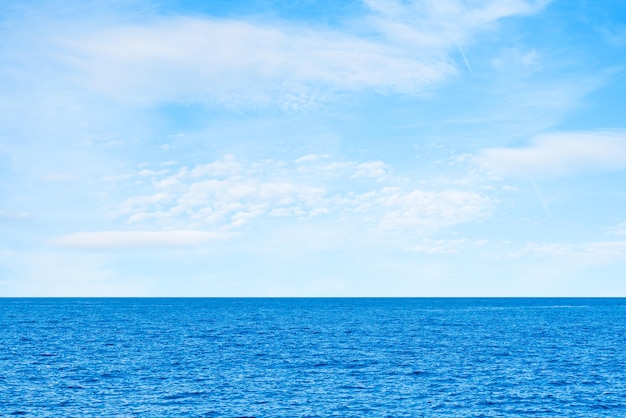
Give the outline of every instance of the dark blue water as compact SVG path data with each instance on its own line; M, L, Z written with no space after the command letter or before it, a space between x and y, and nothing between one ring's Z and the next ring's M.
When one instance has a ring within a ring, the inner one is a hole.
M626 299L0 299L0 415L65 416L193 416L222 417L315 416L319 417L486 416L626 416Z

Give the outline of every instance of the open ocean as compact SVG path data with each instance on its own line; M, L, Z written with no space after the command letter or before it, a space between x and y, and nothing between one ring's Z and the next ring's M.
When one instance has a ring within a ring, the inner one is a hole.
M0 300L0 416L196 417L345 417L502 416L615 417L626 416L626 299L559 299L339 298L304 299L132 298L22 299L4 298Z

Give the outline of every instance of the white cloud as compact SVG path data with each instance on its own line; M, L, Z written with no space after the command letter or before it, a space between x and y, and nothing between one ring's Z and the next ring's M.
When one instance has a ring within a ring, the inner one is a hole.
M626 241L607 241L603 242L595 242L578 244L546 243L528 242L522 249L508 253L509 258L536 257L565 258L570 260L593 264L617 261L626 261Z
M518 48L507 48L498 57L493 59L491 63L494 67L500 71L504 71L512 73L526 72L538 69L541 65L540 62L541 58L538 52L534 49L528 50L521 50Z
M489 215L495 201L476 192L456 190L424 191L406 187L405 181L396 179L388 174L392 169L382 161L332 161L322 164L315 164L316 157L304 169L298 162L277 161L240 162L231 157L190 168L182 167L175 173L154 178L146 194L127 197L115 210L115 214L136 228L153 229L207 229L225 231L239 228L260 217L310 219L321 216L333 216L337 219L350 219L361 223L364 228L376 227L385 230L400 230L407 228L429 231L453 225L482 219ZM217 167L236 167L236 170L213 170ZM397 187L398 182L405 187Z
M621 222L613 232L616 235L626 235L626 222L622 223Z
M317 157L317 153L310 156L306 156L308 164L299 168L299 171L303 173L317 173L328 177L373 178L382 178L390 174L391 168L385 163L379 160L362 162L346 161L337 161L320 164L312 164L323 157ZM302 158L295 161L297 163L303 163ZM329 158L329 156L325 156L322 158Z
M417 47L455 48L469 41L474 32L491 23L507 17L532 14L542 9L549 1L541 0L535 1L513 0L478 0L470 1L448 0L363 0L367 5L378 14L373 20L386 35L400 43Z
M356 171L352 176L356 178L362 177L377 178L385 176L388 172L389 168L386 164L381 161L373 161L357 164Z
M404 192L396 188L384 188L376 203L387 209L381 221L381 228L399 229L410 227L435 229L482 219L488 215L494 203L492 199L473 192L451 190L437 191L426 191L416 190Z
M66 42L68 61L80 74L82 83L116 99L139 103L151 103L165 101L189 101L221 102L229 105L242 106L271 104L294 109L313 105L329 92L369 89L415 94L454 74L454 66L446 59L423 54L415 56L408 51L383 43L359 39L344 33L315 31L307 28L283 28L240 21L191 18L169 18L143 25L119 27Z
M267 178L275 176L276 163L271 161L248 164L235 161L231 155L223 159L204 164L199 164L192 168L182 167L175 173L154 179L150 194L129 197L116 209L119 215L127 216L127 222L133 224L143 224L173 227L196 228L206 226L225 228L239 228L253 219L266 214L273 216L303 216L316 209L326 190L322 188L285 178Z
M293 206L295 207L280 208L274 209L269 212L270 217L271 216L279 217L294 216L303 216L307 215L307 213L297 206Z
M470 243L468 239L463 239L445 240L441 239L437 240L431 239L425 239L410 248L410 251L427 254L460 254Z
M212 163L199 165L189 172L191 177L198 177L209 176L213 177L230 176L238 174L241 168L241 165L233 160L232 156L227 156L221 161L216 161Z
M365 0L372 12L370 16L359 23L360 33L355 33L342 29L318 29L292 23L265 23L249 20L173 17L132 25L122 25L88 33L59 41L65 61L81 84L118 100L144 104L167 101L190 101L215 102L237 107L269 105L292 109L309 107L335 93L371 90L383 93L419 94L457 74L454 58L460 45L466 43L484 25L509 16L528 14L538 10L546 2L508 1L499 0L464 3L456 1L423 1Z
M576 174L580 172L620 170L626 168L626 132L618 131L600 131L598 132L576 132L554 133L541 135L533 139L529 147L521 148L494 148L484 150L476 157L476 161L484 168L502 175L521 177L552 177Z
M426 254L466 254L478 259L493 261L504 260L530 260L553 259L566 263L577 264L595 265L626 261L626 241L605 241L574 243L552 242L533 242L519 243L510 241L494 240L473 240L468 238L446 239L423 238L408 248L409 251Z
M184 230L177 230L175 231L115 231L81 232L57 237L52 239L49 243L54 246L81 249L104 249L127 248L146 248L200 245L210 241L226 237L228 235L212 232Z
M322 159L330 158L330 154L310 154L303 156L295 160L295 163L299 164L302 163L313 162Z

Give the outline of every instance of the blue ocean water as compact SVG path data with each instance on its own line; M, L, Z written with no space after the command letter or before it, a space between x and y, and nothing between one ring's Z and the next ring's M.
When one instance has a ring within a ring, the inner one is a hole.
M522 415L571 417L626 416L626 299L37 299L4 299L0 299L0 415L55 416L86 416L327 417L518 416Z

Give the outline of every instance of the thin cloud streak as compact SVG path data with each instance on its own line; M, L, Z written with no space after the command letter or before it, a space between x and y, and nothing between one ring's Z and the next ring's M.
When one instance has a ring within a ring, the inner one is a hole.
M557 177L580 174L584 172L621 170L626 168L626 132L618 131L600 131L596 132L572 132L554 133L537 136L528 147L520 148L494 148L483 150L476 158L476 162L481 166L486 169L502 175L525 178L530 177Z
M114 231L80 232L57 237L49 241L50 245L58 247L95 250L110 249L133 248L153 248L162 247L195 246L202 245L210 241L225 238L233 234L225 234L213 232L185 230L179 230L175 231Z

